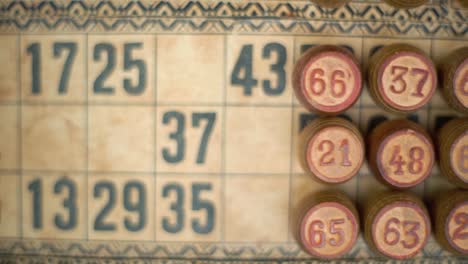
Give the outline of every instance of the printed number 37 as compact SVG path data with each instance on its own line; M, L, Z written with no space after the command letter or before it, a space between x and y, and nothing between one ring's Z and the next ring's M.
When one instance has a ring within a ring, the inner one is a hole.
M418 68L409 68L407 67L394 65L391 69L391 73L393 77L392 82L390 89L393 93L400 94L406 91L407 87L407 82L404 78L409 72L410 76L419 76L419 79L416 85L415 91L411 93L411 96L418 97L424 97L423 90L429 76L429 72L427 70Z
M164 160L170 163L179 163L184 159L185 155L186 142L185 131L186 124L185 120L185 116L183 113L176 111L169 111L164 114L163 119L163 124L167 125L172 121L170 120L175 120L176 124L177 124L175 132L172 132L169 136L169 138L176 141L176 149L175 153L171 153L171 152L168 148L164 148L162 152ZM207 120L206 121L206 125L204 131L202 135L196 160L196 164L203 164L205 161L207 147L211 133L213 129L216 118L216 113L212 112L208 112L204 113L192 113L192 127L199 127L203 119Z

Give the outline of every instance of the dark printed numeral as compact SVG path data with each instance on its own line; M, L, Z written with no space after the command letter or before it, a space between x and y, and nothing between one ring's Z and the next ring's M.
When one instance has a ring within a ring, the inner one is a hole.
M174 183L172 183L165 186L163 190L162 194L164 198L168 198L171 192L175 194L175 199L173 203L171 203L170 209L176 214L176 219L175 223L171 223L169 218L163 218L162 223L164 230L170 233L176 233L181 231L183 227L185 214L184 213L184 201L185 193L181 185Z
M146 191L144 186L140 182L134 181L129 181L124 185L123 194L123 203L125 210L131 213L137 213L139 219L134 223L129 216L124 218L124 225L127 230L131 232L136 232L142 230L146 224ZM94 198L100 198L104 196L104 193L107 193L107 200L104 206L96 217L94 224L94 229L98 231L112 231L116 230L117 226L115 222L107 222L106 219L111 212L115 207L117 202L116 195L116 188L113 182L107 181L97 182L94 188ZM138 199L135 201L131 201L132 192L136 192Z
M175 120L176 124L176 129L174 132L170 133L169 138L176 142L176 149L175 153L171 153L170 148L163 148L162 153L164 160L170 163L176 163L180 162L184 160L185 154L186 142L185 135L186 119L184 114L180 112L174 111L168 111L163 116L163 124L166 125L171 124L171 120ZM203 120L206 120L206 124L201 138L198 150L196 161L197 164L202 164L205 162L206 152L208 144L216 119L216 113L212 112L205 112L203 113L192 113L192 127L196 128L200 127Z
M167 162L172 163L178 163L184 159L185 151L185 138L184 134L185 128L185 118L184 114L176 111L166 112L163 116L163 124L167 125L172 121L170 120L175 120L176 124L176 129L174 132L170 133L169 138L176 142L176 149L175 153L171 153L167 147L162 150L163 157Z
M95 218L94 227L95 230L104 231L112 231L116 229L115 223L105 223L105 219L107 216L115 206L116 202L116 194L115 186L112 182L108 181L98 182L94 187L94 198L101 198L107 192L107 201L104 206Z
M60 195L64 192L68 193L62 204L64 208L68 210L68 216L62 215L57 213L54 218L55 225L58 229L65 230L70 230L76 227L77 223L78 214L76 196L77 198L76 184L71 180L67 178L62 178L55 183L54 188L54 194ZM42 183L41 179L35 179L28 185L28 189L32 194L33 204L32 202L33 229L42 229L43 225L43 190Z
M205 200L200 197L203 191L212 191L212 185L208 183L194 183L191 190L192 194L191 199L192 197L191 211L204 211L207 219L204 221L195 218L191 220L191 227L194 232L200 234L208 234L214 229L215 223L214 219L215 211L215 207L211 201ZM164 186L162 193L164 198L170 198L172 192L176 196L171 204L170 209L174 212L175 218L175 222L171 223L170 219L166 217L162 219L162 226L165 231L171 233L177 233L183 230L185 219L185 193L184 188L179 184L175 183L171 183Z
M276 62L270 65L270 71L276 75L276 85L273 85L271 80L263 80L262 84L265 94L271 96L277 96L282 94L286 85L286 74L285 67L287 59L287 55L286 48L282 45L278 43L269 43L263 47L262 59L267 59L271 58L273 54L276 54ZM231 85L242 86L244 95L248 96L252 95L252 89L258 84L258 80L254 78L253 69L253 44L249 44L242 47L240 54L231 74Z
M123 83L123 87L126 92L131 95L138 95L144 92L146 84L146 65L144 61L145 60L133 58L133 52L143 47L142 43L124 43L123 69L125 73L133 71L136 71L138 77L136 82L129 78L124 78ZM105 66L94 82L93 87L94 94L111 94L115 93L115 87L105 85L105 82L116 68L116 49L111 43L99 43L95 45L93 53L93 60L97 62L105 59Z
M69 82L71 70L74 61L76 57L77 49L77 44L72 42L57 42L53 44L53 53L54 59L58 59L65 53L67 54L64 63L58 87L58 94L66 94ZM27 53L31 55L32 60L31 67L32 76L31 81L32 85L31 89L32 93L36 95L41 93L41 77L42 79L41 70L42 62L41 49L41 45L36 42L28 45L27 49Z
M106 56L106 63L104 68L98 76L95 81L93 87L94 93L109 94L113 93L114 91L113 87L105 86L104 82L112 72L114 70L116 63L115 53L115 48L113 45L106 43L101 43L96 45L94 49L93 56L94 61L100 61L104 59L103 57Z
M77 195L76 186L72 180L64 178L56 182L54 188L54 192L57 196L64 192L68 193L68 198L64 199L63 204L64 208L68 209L68 214L67 218L62 215L57 214L55 217L55 223L57 227L63 230L68 230L72 229L76 226L77 222L77 204L76 199Z
M42 227L42 183L40 179L37 179L33 181L28 185L28 190L33 193L32 194L32 198L33 202L32 204L33 216L33 228L36 229L41 229Z
M129 181L124 187L124 198L123 200L124 204L124 208L129 212L136 212L138 216L138 221L132 222L131 218L127 216L124 220L124 224L127 230L134 232L138 231L144 228L146 224L146 200L145 196L146 192L143 185L141 183L134 181ZM138 199L133 202L131 198L134 191L137 195Z

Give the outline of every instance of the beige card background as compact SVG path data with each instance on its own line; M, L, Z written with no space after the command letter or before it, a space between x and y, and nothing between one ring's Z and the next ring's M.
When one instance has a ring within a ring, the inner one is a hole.
M410 10L398 10L378 1L354 1L342 8L327 10L307 1L161 1L119 1L48 2L4 1L0 4L0 60L3 64L0 74L0 259L19 261L38 260L90 260L98 257L111 261L138 259L220 261L307 261L312 259L301 250L292 236L291 219L301 199L318 190L333 188L344 190L359 206L372 194L386 188L376 181L365 164L357 177L342 185L331 187L316 183L303 173L296 156L298 134L305 124L318 116L306 112L294 98L290 78L295 61L308 46L324 44L341 45L350 49L360 61L365 74L370 55L380 46L401 41L421 48L439 65L452 50L468 45L468 12L457 1L433 0L422 7ZM397 118L375 105L365 87L357 104L342 115L354 122L365 136L379 118ZM459 115L448 108L438 92L428 106L407 117L424 125L432 134L444 121ZM412 191L428 200L438 191L454 188L441 177L436 166L430 178ZM431 238L425 249L415 260L468 261L448 254ZM342 261L375 261L380 259L370 253L361 236L356 245Z

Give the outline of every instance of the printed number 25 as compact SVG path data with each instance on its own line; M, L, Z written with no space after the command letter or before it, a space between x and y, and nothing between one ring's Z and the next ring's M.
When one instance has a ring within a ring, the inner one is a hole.
M263 89L266 94L272 96L277 96L282 94L285 88L286 82L286 73L284 68L286 63L287 57L286 48L282 45L278 43L269 43L263 47L262 59L267 59L271 57L272 53L276 53L276 62L270 66L270 70L277 75L276 86L273 86L271 80L263 80ZM244 90L244 95L252 96L252 89L257 85L258 81L253 75L253 45L249 44L242 47L239 57L233 70L231 76L231 84L234 85L243 86ZM240 75L243 71L243 77Z
M163 124L167 125L174 119L177 125L176 131L169 135L170 139L176 140L177 145L175 153L171 153L167 147L162 150L163 157L167 162L172 163L177 163L183 160L185 155L185 126L186 128L185 116L183 113L175 111L171 111L165 113L163 117ZM212 112L208 112L204 113L192 113L192 127L199 127L202 119L206 119L207 121L200 143L196 161L197 164L203 164L205 161L206 151L208 143L216 118L216 113Z
M124 43L123 64L123 71L128 72L134 69L138 72L138 77L136 83L129 78L124 78L123 83L123 88L128 94L135 95L141 94L144 90L146 85L146 63L141 59L137 59L133 58L133 51L141 49L144 45L141 43ZM99 43L94 47L93 56L94 61L106 60L106 65L95 81L93 87L94 93L99 94L113 94L115 90L115 87L105 85L105 81L115 69L116 65L116 47L109 43Z

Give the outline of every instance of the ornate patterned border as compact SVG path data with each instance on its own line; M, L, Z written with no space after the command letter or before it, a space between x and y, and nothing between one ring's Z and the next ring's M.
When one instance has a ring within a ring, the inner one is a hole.
M164 1L156 2L144 0L70 1L63 0L47 1L21 1L7 0L0 3L0 32L6 33L31 32L108 32L193 33L224 33L235 32L279 34L291 33L324 34L381 35L424 37L461 37L466 38L468 33L467 10L453 8L449 0L432 0L431 4L410 10L396 9L378 0L356 0L342 8L334 9L323 9L307 0L284 1L270 0L248 1L244 0L230 1L213 0L197 1Z
M187 33L219 33L296 34L333 34L365 36L371 35L430 38L459 38L468 39L467 9L454 9L448 0L433 0L431 4L412 10L398 10L376 0L356 0L342 8L336 9L323 9L307 0L286 1L266 0L249 1L243 0L223 1L219 0L154 2L149 0L75 1L61 0L40 2L7 0L0 2L0 33L20 33L24 32L49 33L102 33L106 32ZM151 243L38 241L5 240L0 242L0 260L23 262L29 261L58 262L64 261L77 262L87 262L98 256L109 262L126 262L130 258L136 258L142 262L151 259L182 261L195 258L201 262L214 263L224 260L231 263L237 263L247 259L253 259L258 263L276 263L293 260L306 263L311 261L297 246L271 245L258 246L203 244L159 244ZM415 261L420 263L444 261L468 261L468 258L459 259L449 256L434 243L429 243L422 257ZM367 259L367 249L362 240L346 258L335 263L349 263L356 259L360 262L387 262L375 258Z
M307 256L295 243L289 246L280 244L274 245L221 245L210 243L184 244L175 243L170 244L116 242L87 242L71 241L11 240L0 242L0 259L31 258L43 258L49 262L49 260L67 258L71 260L80 258L91 259L98 257L111 260L140 259L144 260L150 259L185 260L194 259L209 262L217 262L222 261L234 262L252 260L259 262L284 261L305 262L314 260ZM468 258L455 257L442 250L434 241L430 241L419 258L413 259L411 263L418 262L447 260L458 261L468 261ZM336 263L358 262L362 263L378 261L383 263L387 261L374 256L369 256L367 247L361 238L357 245L350 253Z

